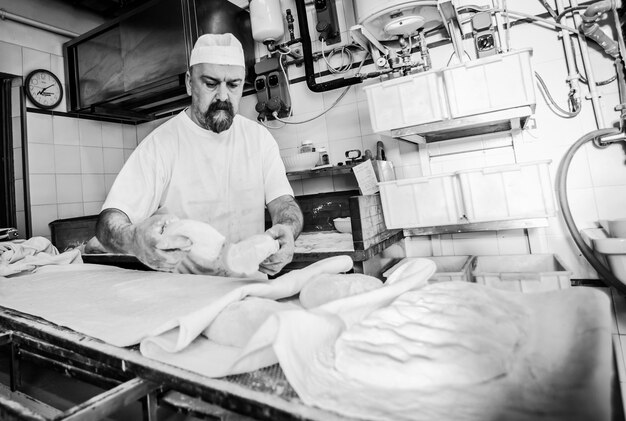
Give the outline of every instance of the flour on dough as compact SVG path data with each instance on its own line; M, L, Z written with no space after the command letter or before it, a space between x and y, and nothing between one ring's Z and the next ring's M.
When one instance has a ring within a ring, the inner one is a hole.
M279 302L265 298L249 297L243 300L234 302L223 309L204 332L204 335L209 339L221 345L243 347L266 319L272 314L283 310L298 309L297 305L290 302Z
M335 344L335 366L337 370L354 379L378 387L406 389L475 384L506 374L527 334L526 330L528 315L525 309L502 294L497 294L488 288L468 288L460 282L450 282L431 285L405 293L389 305L373 312L361 321L342 333ZM465 299L461 301L454 295L462 289Z
M319 306L328 302L367 292L382 287L382 281L374 277L361 274L321 274L305 284L300 293L300 301L303 307L307 309Z

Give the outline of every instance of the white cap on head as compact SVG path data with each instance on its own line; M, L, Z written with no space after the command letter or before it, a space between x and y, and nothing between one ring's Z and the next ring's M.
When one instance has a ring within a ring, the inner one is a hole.
M217 64L222 65L236 65L245 67L245 61L243 49L239 40L229 32L224 34L206 34L199 37L195 44L191 54L189 66L201 63Z

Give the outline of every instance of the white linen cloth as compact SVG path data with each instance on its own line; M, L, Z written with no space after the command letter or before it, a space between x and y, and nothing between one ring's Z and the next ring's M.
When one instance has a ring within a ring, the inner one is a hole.
M82 263L81 253L77 248L61 253L59 253L49 240L44 237L37 236L26 240L0 242L0 276L10 276L34 271L38 267L49 265L60 265Z

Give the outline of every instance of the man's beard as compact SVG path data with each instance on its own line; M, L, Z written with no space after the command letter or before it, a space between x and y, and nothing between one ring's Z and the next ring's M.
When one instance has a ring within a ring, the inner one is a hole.
M216 133L220 133L230 128L232 124L235 115L233 107L230 101L225 101L217 100L212 102L204 114L198 112L198 120L203 127Z

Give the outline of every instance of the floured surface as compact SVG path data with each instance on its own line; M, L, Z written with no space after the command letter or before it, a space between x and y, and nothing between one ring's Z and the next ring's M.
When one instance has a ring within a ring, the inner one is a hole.
M254 283L254 281L199 275L186 275L147 271L131 271L108 266L85 264L42 268L36 273L22 277L0 279L0 305L43 318L56 324L67 327L117 346L127 346L137 344L145 337L153 333L163 324L199 309L231 291Z
M348 233L340 233L332 231L321 231L319 232L302 232L295 242L295 253L300 254L331 252L354 252L354 247L352 234Z

